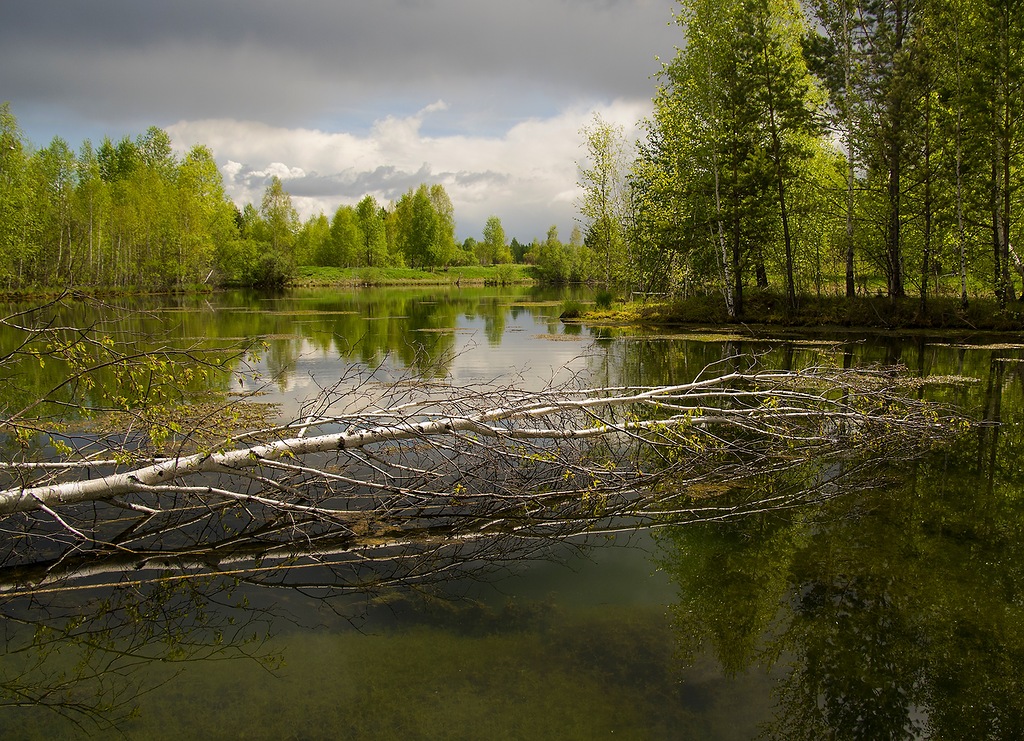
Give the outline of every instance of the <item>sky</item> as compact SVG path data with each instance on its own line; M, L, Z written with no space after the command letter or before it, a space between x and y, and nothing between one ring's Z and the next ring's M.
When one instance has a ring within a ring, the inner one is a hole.
M681 30L673 22L676 0L5 0L0 22L0 101L8 101L28 142L42 148L58 135L77 149L85 139L136 137L152 125L166 130L179 154L196 144L209 146L222 172L227 193L239 205L258 203L271 176L279 176L303 219L322 211L328 215L370 193L385 205L421 183L442 183L454 203L458 238L480 237L488 216L499 216L508 236L524 242L543 237L553 224L566 239L578 212L578 165L587 156L580 131L597 115L624 128L629 141L637 138L636 124L650 113L658 69L682 43Z

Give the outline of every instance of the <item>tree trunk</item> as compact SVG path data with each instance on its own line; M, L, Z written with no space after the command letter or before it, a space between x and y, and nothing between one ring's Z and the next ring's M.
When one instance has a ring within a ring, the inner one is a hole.
M932 222L933 218L932 209L932 176L930 167L931 161L931 99L929 91L925 100L924 166L923 241L923 248L920 293L920 312L922 316L926 314L931 260Z
M888 190L888 217L886 235L886 260L888 272L888 296L893 299L899 299L905 297L902 270L901 231L901 154L891 150L890 155Z

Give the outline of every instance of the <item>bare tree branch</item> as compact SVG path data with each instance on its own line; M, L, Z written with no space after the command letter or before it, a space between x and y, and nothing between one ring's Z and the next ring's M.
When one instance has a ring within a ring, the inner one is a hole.
M25 539L41 543L55 534L44 518L88 551L34 559L14 553L0 573L0 590L38 589L77 575L153 569L262 569L266 563L331 565L345 559L371 558L378 565L450 561L454 549L470 546L476 557L516 558L531 542L695 520L721 519L834 496L851 485L868 486L884 471L888 453L898 449L903 458L963 430L966 420L899 393L899 374L892 370L847 371L819 367L799 372L733 373L668 387L480 391L424 384L384 388L365 409L331 416L329 405L320 405L320 413L263 433L264 441L237 445L241 437L226 440L219 448L132 466L115 459L64 461L64 468L45 468L43 483L32 485L35 464L8 463L7 473L28 483L0 491L0 510L6 518L29 517L22 525ZM719 498L718 493L746 491L738 502ZM336 386L332 391L339 403L348 399ZM356 381L361 393L369 392L364 380ZM772 488L758 488L771 475Z

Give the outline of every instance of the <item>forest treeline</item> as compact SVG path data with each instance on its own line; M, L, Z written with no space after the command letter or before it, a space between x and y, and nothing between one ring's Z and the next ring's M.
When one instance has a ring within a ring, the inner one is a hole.
M235 284L265 286L286 285L298 265L345 267L404 267L427 268L524 261L531 249L507 238L497 215L488 219L481 238L456 242L454 207L442 184L422 184L386 205L367 195L355 205L340 205L330 218L322 212L302 222L281 179L272 176L259 203L237 207L225 193L221 174L208 147L199 144L180 157L174 153L168 133L154 126L139 136L114 142L105 138L97 148L86 140L77 151L57 136L43 149L26 142L8 103L0 104L0 290L13 291L37 288L101 287L173 290L205 285ZM543 245L558 239L554 229Z
M775 292L795 309L802 296L917 296L923 309L932 296L994 298L1003 305L1019 296L1024 264L1018 255L1024 98L1024 0L777 0L680 0L677 20L683 32L675 58L663 65L640 142L627 142L622 129L597 117L582 132L587 155L579 165L579 226L565 243L554 228L530 244L507 240L498 216L490 217L481 239L455 240L455 210L442 185L420 185L389 205L369 197L301 222L280 179L271 179L261 202L239 208L226 197L211 151L201 145L176 158L166 133L154 127L135 139L82 145L76 153L60 138L35 151L25 142L6 103L0 110L0 288L81 285L181 287L199 283L282 284L298 264L346 267L420 267L527 262L545 282L591 281L624 292L678 296L720 294L731 317L741 317L750 289Z
M588 239L604 257L608 279L641 291L683 293L720 292L732 316L743 315L744 295L754 288L773 290L794 306L802 296L829 294L919 298L923 308L932 295L996 298L1002 305L1018 296L1022 266L1014 245L1019 244L1024 66L1024 3L1019 0L805 0L681 0L677 18L686 40L660 71L652 115L633 154L620 129L597 118L586 131L589 162L581 171Z

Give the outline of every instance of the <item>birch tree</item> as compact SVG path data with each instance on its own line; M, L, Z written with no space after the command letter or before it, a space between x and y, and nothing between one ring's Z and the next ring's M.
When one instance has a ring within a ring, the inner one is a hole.
M1019 211L1018 198L1022 155L1021 130L1024 125L1024 83L1024 4L1019 0L987 0L980 4L980 18L984 35L981 46L978 82L984 92L980 100L987 122L985 139L989 145L990 176L989 181L989 204L994 266L994 287L996 296L1002 306L1016 297L1010 270L1012 237Z
M783 237L786 293L790 307L795 309L797 301L795 287L793 229L791 225L791 190L796 183L797 161L811 157L812 138L817 134L816 114L823 101L816 89L804 60L802 41L808 35L802 11L797 2L770 0L748 0L743 7L741 58L750 89L747 105L754 108L751 118L757 120L752 129L763 133L763 142L758 143L766 150L777 195L777 205Z
M937 12L934 22L938 28L946 30L937 34L937 42L943 57L949 62L940 73L942 87L949 102L944 120L948 140L951 141L955 223L955 240L961 308L965 310L968 306L967 269L968 260L967 213L969 199L968 188L970 160L965 154L969 151L967 138L970 92L970 79L966 63L976 27L969 2L959 0L947 4Z
M357 203L356 210L360 230L364 240L361 246L361 264L371 267L385 265L388 261L387 242L386 233L382 210L373 196L367 195Z
M844 240L843 247L846 297L856 297L855 251L854 228L855 218L856 174L859 162L855 141L858 98L855 93L857 70L854 54L854 43L856 0L817 0L812 4L813 16L824 32L824 37L808 34L811 45L821 47L811 53L811 62L830 95L827 111L832 132L840 139L845 157L846 192L844 202Z
M234 238L233 209L224 192L222 178L211 152L206 146L198 145L189 150L178 168L177 180L177 211L179 222L177 269L177 282L181 285L189 283L205 283L209 280L217 244Z
M739 222L741 196L739 126L734 117L738 96L734 57L725 29L732 27L731 7L694 1L683 3L676 20L687 35L687 43L662 70L646 145L641 151L643 166L636 171L648 199L640 206L659 223L656 234L662 238L671 235L664 247L688 253L691 260L709 252L730 319L743 315L743 238Z
M865 66L860 95L865 102L864 115L859 122L860 146L864 148L869 174L883 198L884 251L882 257L889 297L899 299L905 296L904 239L904 198L907 188L907 174L915 155L913 138L915 134L914 104L918 93L913 67L915 35L921 19L921 0L873 0L862 4L859 16L858 52Z
M583 192L579 207L589 236L602 260L604 284L609 287L618 279L623 265L626 171L626 147L623 128L605 120L598 114L594 114L591 124L582 130L587 154L583 162L578 164L579 186Z
M478 244L479 253L478 257L482 265L499 264L506 264L512 262L512 256L500 218L492 215L486 221L483 232L483 242Z
M23 136L8 103L0 103L0 276L7 287L19 285L24 262L23 253L25 247L29 222L30 195L27 159Z

